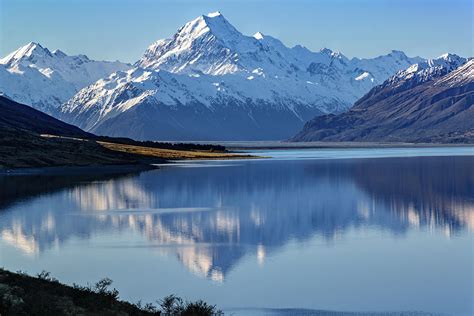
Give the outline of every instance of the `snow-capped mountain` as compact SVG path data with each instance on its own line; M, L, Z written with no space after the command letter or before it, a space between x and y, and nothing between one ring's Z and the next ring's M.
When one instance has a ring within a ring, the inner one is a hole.
M84 55L70 56L59 50L51 51L37 43L29 43L0 60L0 93L18 102L29 105L47 113L54 114L59 106L70 98L81 89L99 79L109 75L118 70L129 70L130 65L118 62L94 61Z
M469 58L464 65L450 72L445 76L439 80L434 84L439 85L443 85L447 87L455 87L461 85L467 85L474 82L474 58ZM471 101L471 106L474 106L474 102Z
M135 68L125 72L117 72L83 89L62 106L60 117L89 131L114 136L126 136L141 139L170 140L212 140L237 139L246 140L287 138L300 129L306 121L317 115L344 111L374 86L381 83L396 72L424 60L418 57L410 58L400 51L393 51L386 55L371 59L349 59L340 53L325 49L313 52L301 46L290 48L277 39L259 32L252 36L243 35L224 18L222 14L218 12L196 18L182 26L173 37L157 41L148 48L142 58L135 64Z
M276 85L274 81L256 75L252 80L233 75L214 76L206 75L185 75L139 68L135 68L126 72L118 72L82 90L62 107L63 114L62 118L95 133L116 136L125 136L141 139L194 140L245 139L273 139L285 137L289 130L296 130L308 116L323 114L317 107L308 108L306 98L313 97L310 89L295 92L296 86L285 87ZM305 93L298 96L298 92Z
M467 62L469 59L453 54L445 54L433 59L428 59L412 65L406 69L398 71L397 73L389 78L383 83L373 88L369 92L355 103L363 103L366 99L372 98L372 101L377 100L371 96L378 95L380 91L389 90L391 94L410 89L427 82L443 76L451 72Z
M218 75L233 74L252 78L257 74L269 80L280 82L282 86L296 85L302 89L309 84L317 84L322 86L323 90L337 88L340 106L336 108L324 106L323 102L318 105L323 112L341 111L345 109L362 94L375 85L379 84L399 70L422 60L421 58L408 58L403 52L393 51L389 54L372 59L362 59L354 58L350 60L342 54L326 48L315 53L300 45L290 48L277 39L258 32L253 36L245 36L229 23L218 11L205 16L201 16L187 23L171 38L157 41L148 48L143 57L134 65L138 67L157 70L165 70L173 73ZM324 92L319 94L325 96Z
M218 11L205 16L201 16L187 23L170 39L158 40L147 49L144 55L135 65L143 68L164 70L175 73L201 73L213 75L238 74L245 76L255 71L259 71L270 78L281 77L312 77L316 75L327 75L331 72L350 79L361 81L366 78L381 82L398 70L422 59L420 58L408 58L403 52L393 51L388 55L379 57L375 59L349 59L340 53L334 52L329 49L323 49L318 52L313 52L302 46L298 45L292 48L287 47L277 39L258 32L253 36L246 36L242 34L227 21ZM331 68L330 72L326 67Z
M410 66L408 69L399 72L358 100L349 111L336 115L325 115L317 117L307 123L304 127L292 140L297 141L384 141L407 142L461 142L472 143L474 139L473 123L474 119L474 60L468 60L455 55L444 54L438 58Z
M412 65L408 68L400 71L386 81L383 85L388 85L397 86L408 83L415 84L420 84L442 76L456 69L465 63L466 63L467 59L454 54L446 53L434 59L430 59Z

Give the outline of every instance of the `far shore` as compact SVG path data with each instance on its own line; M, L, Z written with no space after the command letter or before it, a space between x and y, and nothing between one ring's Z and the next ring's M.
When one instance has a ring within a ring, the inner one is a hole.
M332 148L336 149L353 148L428 148L451 147L474 147L474 144L462 143L411 143L389 142L297 142L275 141L213 141L207 141L206 144L223 145L230 151L241 150L265 150L288 149L322 149L326 148L328 149ZM199 144L202 142L196 141L195 143Z

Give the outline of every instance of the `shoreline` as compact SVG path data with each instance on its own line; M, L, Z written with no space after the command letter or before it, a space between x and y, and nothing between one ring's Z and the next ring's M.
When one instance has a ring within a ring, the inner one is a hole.
M132 172L138 172L158 169L163 165L172 165L177 162L206 161L236 160L259 159L269 158L267 157L230 152L228 153L223 153L222 156L206 157L181 158L171 159L151 159L147 162L140 162L135 164L131 163L127 164L99 164L101 163L90 165L67 165L49 166L0 168L0 176L13 175L53 175L57 174L64 175L72 175L81 174L85 172L88 173L114 174Z
M217 144L225 146L228 150L260 150L264 149L266 150L289 149L347 149L358 148L362 149L383 148L421 148L464 147L462 148L470 147L474 148L474 144L466 143L401 143L379 142L296 142L274 141L256 141L252 142L230 141L228 142L206 142L210 144Z
M189 155L169 157L165 158L161 157L163 150L159 150L159 155L154 154L150 155L145 154L140 161L120 164L120 163L113 164L101 163L86 165L62 165L42 166L20 167L8 167L0 168L0 176L11 175L69 174L72 175L88 172L86 173L97 172L103 174L109 174L133 172L138 172L157 169L164 165L171 165L177 162L215 161L267 159L271 157L254 155L248 151L257 150L288 150L333 149L387 149L392 148L396 149L433 148L473 148L474 152L474 144L443 144L421 143L378 143L360 142L356 143L350 142L309 142L297 143L266 141L258 142L224 142L214 143L224 145L228 151L222 153L198 151L188 151ZM181 153L185 151L170 151ZM135 155L137 154L128 152L127 154Z

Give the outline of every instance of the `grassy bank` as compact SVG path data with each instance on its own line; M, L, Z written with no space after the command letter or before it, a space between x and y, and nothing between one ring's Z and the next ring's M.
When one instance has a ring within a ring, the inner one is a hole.
M52 315L58 316L63 315L135 315L139 316L148 315L185 316L189 315L204 316L210 316L223 315L223 313L214 306L201 301L193 302L186 302L179 298L172 295L157 301L153 304L132 303L120 300L118 290L111 288L112 282L109 278L103 279L93 285L85 286L74 285L70 286L62 284L50 276L48 272L43 272L34 277L29 276L23 273L13 273L0 268L0 315L7 316L39 315L43 316Z
M151 147L124 144L99 141L97 143L101 145L105 148L119 153L123 153L167 160L198 159L240 159L251 158L251 156L231 153L225 151L203 150L182 150Z
M139 142L135 144L125 143L118 139L119 142L113 142L113 138L109 138L105 141L92 138L90 139L49 135L40 135L33 133L10 130L3 130L0 134L0 168L28 168L62 166L78 166L140 164L163 163L168 160L191 159L230 159L249 158L250 156L229 153L219 147L184 145L176 145L164 144L163 148L159 148L160 143L149 143Z

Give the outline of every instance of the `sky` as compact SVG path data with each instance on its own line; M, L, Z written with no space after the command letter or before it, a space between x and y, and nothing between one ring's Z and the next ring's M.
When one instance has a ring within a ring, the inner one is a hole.
M372 57L387 53L393 49L404 51L407 55L432 58L449 51L467 57L473 56L473 0L278 0L0 0L0 56L4 56L30 41L38 42L51 50L60 49L69 54L85 54L93 59L132 62L138 60L148 46L158 39L171 37L179 27L200 15L219 10L242 34L252 35L258 31L279 38L288 46L299 44L315 51L325 47L341 52L348 57Z

